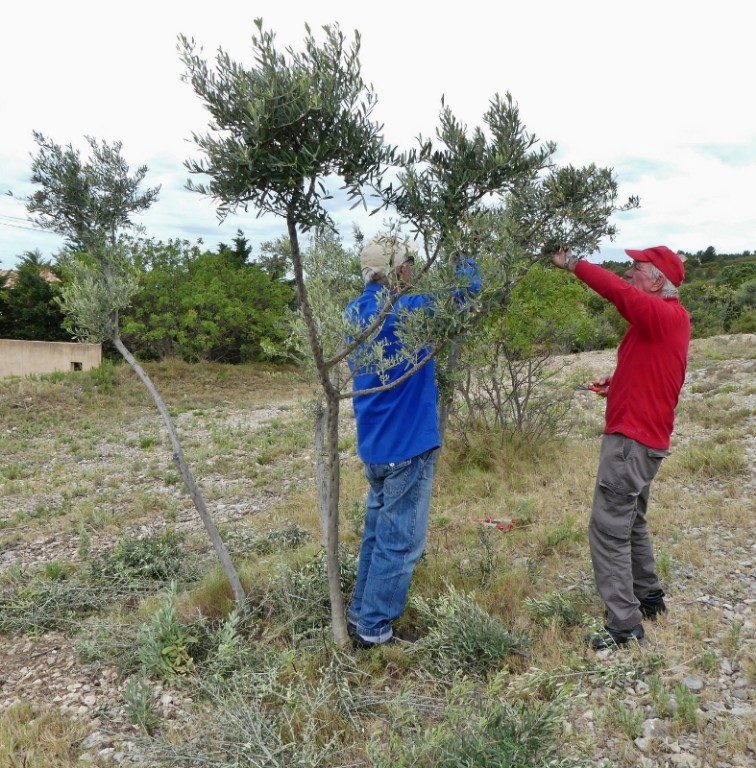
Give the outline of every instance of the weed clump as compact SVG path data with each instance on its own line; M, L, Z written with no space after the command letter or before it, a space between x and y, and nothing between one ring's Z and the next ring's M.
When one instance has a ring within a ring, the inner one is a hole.
M141 539L131 538L124 539L108 554L103 557L100 562L93 564L93 574L95 578L109 579L126 578L132 580L141 580L167 582L178 577L184 569L185 552L181 539L173 532L168 530L158 536L146 537Z
M472 595L460 593L450 586L447 593L433 599L415 598L411 602L420 622L429 628L428 632L411 652L422 655L429 665L441 675L452 675L458 670L463 669L469 674L484 679L504 665L510 655L525 655L529 640L523 635L511 634L499 620L485 612L475 601Z

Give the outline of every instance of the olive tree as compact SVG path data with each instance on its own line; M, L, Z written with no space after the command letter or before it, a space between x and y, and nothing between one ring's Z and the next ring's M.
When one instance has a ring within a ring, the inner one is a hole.
M324 28L325 41L319 45L308 26L303 52L278 52L272 32L264 30L260 19L256 20L257 34L251 38L256 63L249 69L231 59L221 48L211 69L194 40L179 37L180 56L187 69L185 77L211 114L211 133L192 135L204 158L186 162L190 172L209 176L209 183L190 183L189 187L212 198L217 203L219 216L253 207L260 214L272 214L284 218L298 302L323 396L316 425L317 470L320 516L327 553L329 592L335 641L344 645L347 641L343 596L340 589L338 554L338 505L339 489L338 422L340 397L339 364L342 358L328 354L311 304L303 267L301 235L324 227L333 229L333 222L325 204L331 195L325 185L329 177L338 179L352 199L360 200L365 186L380 185L383 167L392 154L383 143L380 126L370 118L376 99L361 77L359 58L360 39L358 33L349 44L338 26Z
M238 210L277 215L285 220L302 325L322 393L315 430L319 509L326 548L333 631L336 643L347 644L347 629L339 576L339 478L338 419L341 400L377 390L348 391L349 375L343 363L348 356L371 346L362 343L376 334L401 292L386 295L381 311L366 329L348 328L343 319L343 292L334 289L334 270L341 268L341 284L355 264L354 256L325 261L340 249L324 248L323 233L336 228L325 204L331 195L326 184L338 184L354 202L365 201L364 190L370 190L383 206L398 215L398 230L386 234L399 238L408 228L421 247L418 288L435 292L438 298L434 314L406 319L404 359L412 364L395 386L444 349L453 370L455 342L484 315L488 307L505 302L517 280L552 247L568 243L576 250L590 252L602 236L613 234L607 218L615 209L616 189L610 171L553 167L554 144L542 144L524 128L512 97L494 98L484 116L485 127L469 132L443 103L436 142L420 138L418 147L401 153L383 142L380 125L371 118L377 97L361 77L359 32L349 44L338 26L324 26L325 41L320 45L307 26L303 50L277 50L274 36L256 20L257 34L252 37L253 65L247 68L219 49L212 68L193 39L179 38L180 56L187 70L184 76L211 114L209 133L192 135L203 159L186 161L189 172L210 178L207 183L189 183L190 188L214 200L220 218ZM459 313L449 288L455 284L455 266L460 255L477 256L484 274L484 292ZM498 205L499 235L495 244L486 234L485 220ZM314 234L312 253L304 254L301 237ZM400 362L395 358L370 362L385 367ZM420 349L430 349L430 357L419 356Z
M36 224L64 236L66 247L58 259L68 278L61 292L61 303L76 337L86 341L99 342L109 339L147 388L157 407L170 436L174 461L210 537L231 586L237 607L242 608L245 598L244 590L222 539L184 456L175 426L165 403L148 375L120 338L119 317L138 289L138 281L123 234L134 227L133 216L144 211L157 199L159 187L139 191L148 169L143 165L132 176L121 152L122 145L118 142L112 145L87 138L92 153L90 159L82 160L80 152L71 145L62 147L36 131L33 136L40 149L32 161L32 182L41 187L27 199L27 208Z

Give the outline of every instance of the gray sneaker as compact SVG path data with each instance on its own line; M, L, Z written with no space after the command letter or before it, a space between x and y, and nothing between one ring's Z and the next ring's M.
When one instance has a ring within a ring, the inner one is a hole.
M417 638L408 634L394 631L389 639L383 642L379 643L372 642L364 639L359 635L355 634L352 640L352 647L355 649L370 649L378 646L399 645L412 644L417 642Z

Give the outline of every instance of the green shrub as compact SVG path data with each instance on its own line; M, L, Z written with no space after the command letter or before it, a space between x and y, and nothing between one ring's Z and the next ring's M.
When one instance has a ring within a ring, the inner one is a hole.
M491 616L476 604L472 596L458 592L450 585L447 593L433 599L415 598L410 602L417 613L419 621L430 629L410 652L419 654L442 675L454 674L455 670L464 669L469 673L484 678L503 665L511 654L523 654L528 640L522 635L516 636L509 632L498 619Z
M148 625L144 626L137 637L136 651L143 673L148 676L154 676L168 681L178 675L184 675L194 670L194 660L190 652L190 646L197 641L179 621L175 606L175 588L173 587L162 604L152 617Z
M127 683L123 694L129 721L143 730L146 734L151 734L159 727L160 720L155 710L155 704L153 695L147 680L143 678L133 678Z
M272 529L258 536L250 543L249 548L258 555L265 555L277 552L296 549L311 541L312 537L308 530L293 523L288 523L285 527L278 529Z
M559 697L547 702L536 699L511 703L503 700L492 690L477 691L468 679L458 673L452 677L446 701L439 715L430 727L420 719L408 719L405 706L401 721L392 724L389 745L375 738L370 746L371 764L375 768L518 768L555 765L557 736L562 720L562 703Z
M257 604L257 613L267 626L285 627L287 633L298 640L315 633L320 634L326 628L330 628L331 620L327 578L326 555L325 550L320 550L316 556L304 564L293 568L285 564L280 565L267 583L259 583L256 588L258 593L248 595L250 604ZM353 554L343 551L340 554L342 589L345 595L350 592L356 578L357 560Z
M532 598L525 598L523 605L540 624L552 624L561 627L580 626L585 623L585 613L573 603L578 599L585 600L586 596L582 593L573 593L572 599L568 599L562 592L553 592L540 599Z
M135 580L169 581L181 574L184 567L185 553L180 538L170 530L159 535L141 539L127 538L120 542L111 553L104 556L99 563L92 566L96 576L107 579L126 577Z

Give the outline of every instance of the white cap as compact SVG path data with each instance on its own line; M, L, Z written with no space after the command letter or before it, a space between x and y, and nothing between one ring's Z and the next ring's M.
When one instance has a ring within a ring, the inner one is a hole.
M400 243L394 236L382 235L374 238L366 245L362 249L360 253L363 280L367 283L375 277L388 276L391 271L409 259L414 259L416 251L410 249L405 241Z

